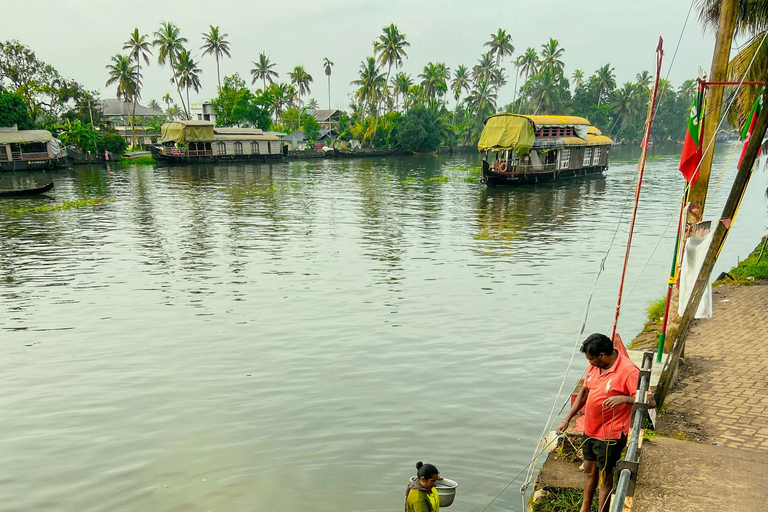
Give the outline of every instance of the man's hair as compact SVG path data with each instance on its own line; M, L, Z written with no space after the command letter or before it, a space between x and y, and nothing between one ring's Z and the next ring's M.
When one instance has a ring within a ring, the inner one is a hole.
M593 357L597 357L601 354L611 355L614 349L613 344L608 337L600 333L595 333L588 336L583 343L580 350L581 352Z

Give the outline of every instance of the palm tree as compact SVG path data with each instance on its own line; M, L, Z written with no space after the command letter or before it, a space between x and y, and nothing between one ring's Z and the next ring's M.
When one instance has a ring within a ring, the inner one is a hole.
M223 54L231 58L230 49L230 44L226 39L228 34L220 32L219 27L217 26L210 25L209 29L210 29L209 33L202 33L204 45L200 47L203 51L202 55L204 56L208 54L214 55L216 59L218 89L221 90L221 85L219 64L220 58Z
M639 85L646 91L650 90L650 86L652 82L652 77L646 69L636 75L636 81L635 85Z
M378 58L379 65L388 67L385 86L386 87L389 81L392 66L394 65L398 70L403 64L403 58L408 58L404 48L409 47L410 43L407 42L405 34L400 33L396 25L392 24L390 26L382 28L383 32L373 44L374 56Z
M462 90L469 93L470 89L470 72L465 65L459 65L454 73L453 81L451 83L451 88L454 92L454 96L458 107L460 97Z
M175 82L176 68L176 64L179 53L184 49L183 44L189 41L185 38L181 37L179 29L171 22L162 22L159 30L154 33L155 38L152 43L158 50L158 64L163 65L167 62L169 63L173 73L171 82L175 84L182 103L182 108L186 114L186 109L179 84Z
M276 64L270 62L269 56L262 52L259 56L259 62L251 61L256 67L252 68L250 72L253 78L252 81L252 86L258 78L263 80L263 90L266 90L266 83L268 80L270 84L273 84L275 79L279 77L278 73L272 69Z
M359 86L354 96L364 105L367 104L369 108L374 108L378 103L382 95L382 90L386 88L386 79L385 74L381 73L374 57L367 57L366 60L362 61L359 70L359 74L360 78L351 82L351 85ZM378 117L378 108L376 114Z
M687 101L691 101L698 88L698 85L695 80L688 79L684 81L682 85L679 87L678 92L679 96L687 100Z
M598 92L598 102L597 106L600 106L603 95L607 92L612 92L616 87L614 68L610 67L610 64L608 63L596 71L595 75L592 78L593 84Z
M530 98L536 98L537 102L537 106L533 113L537 114L541 111L542 114L549 114L554 113L560 110L560 96L557 84L557 77L548 69L543 69L528 83L526 84L527 92Z
M163 97L162 96L162 101L165 102L167 107L169 107L171 103L175 102L169 93L165 93Z
M328 105L329 111L331 108L331 84L330 80L332 71L332 68L335 64L326 57L325 57L323 61L324 71L328 81Z
M500 64L500 60L507 55L511 55L514 53L515 49L511 41L511 35L507 34L505 30L499 28L496 34L491 33L491 40L485 43L484 46L488 46L492 55L495 55L497 68Z
M152 99L148 104L148 108L159 111L162 111L162 108L160 104L154 99Z
M490 81L491 76L495 67L493 57L490 51L482 55L477 65L473 66L473 80L476 84L482 81Z
M481 120L491 113L495 112L497 95L492 85L487 80L482 80L476 84L466 101L470 111L474 113L475 120Z
M116 97L125 101L134 101L137 91L140 87L141 83L136 67L132 65L130 57L125 55L116 55L111 58L112 64L105 66L109 72L109 78L106 83L107 86L117 83L117 93Z
M450 80L450 74L448 69L444 63L436 63L429 62L424 68L424 72L417 76L422 79L420 84L426 99L435 99L442 96L447 90L447 81Z
M564 62L560 60L565 50L559 47L559 41L550 37L548 43L542 45L542 49L541 54L542 58L541 63L541 71L546 70L550 71L554 78L555 74L562 73Z
M538 73L541 63L539 60L535 48L529 47L520 59L519 64L520 72L525 73L526 77L525 81L527 82L530 76L532 76Z
M150 49L150 44L147 39L147 35L140 35L138 28L135 28L131 34L128 41L124 42L123 49L129 51L129 58L136 63L136 70L137 76L141 79L140 61L143 59L148 66L149 64L149 57L152 53ZM135 124L132 123L132 143L135 143ZM132 117L135 118L136 102L135 100L132 107ZM140 97L140 91L137 87L136 97Z
M614 122L614 129L608 132L617 133L620 126L626 121L630 121L636 113L637 96L639 86L626 81L621 89L617 89L614 93L611 105L611 112L617 116ZM623 121L620 125L619 121Z
M399 98L401 94L405 98L408 93L409 89L413 86L413 81L410 76L403 72L400 72L395 75L392 80L393 91L395 95L398 106L399 108Z
M301 103L301 96L302 96L311 92L309 84L313 82L312 76L306 72L303 66L297 64L292 72L288 72L291 82L297 89L299 102Z
M201 87L199 76L201 72L196 63L192 58L188 51L184 50L178 55L176 67L176 72L174 77L179 87L186 88L187 105L190 105L189 98L189 89L192 88L198 93ZM190 119L190 112L187 110L187 118Z
M584 82L584 74L582 70L578 69L576 69L573 73L571 77L571 84L577 87L583 84Z

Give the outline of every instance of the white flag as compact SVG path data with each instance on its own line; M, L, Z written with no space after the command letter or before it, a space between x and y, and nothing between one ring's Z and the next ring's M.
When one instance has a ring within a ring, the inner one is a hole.
M691 236L686 243L680 271L680 280L678 314L682 316L691 296L699 272L702 266L712 240L714 231L710 231L706 236L700 237ZM708 281L706 289L703 294L696 312L695 318L711 318L712 314L712 287L710 282Z

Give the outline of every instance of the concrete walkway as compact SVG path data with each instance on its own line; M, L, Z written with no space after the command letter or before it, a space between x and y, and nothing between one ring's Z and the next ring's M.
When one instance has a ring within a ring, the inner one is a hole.
M680 381L666 399L665 408L673 415L682 416L695 427L705 441L701 444L676 439L660 438L649 440L643 445L640 470L633 511L755 511L768 509L768 400L768 284L758 284L751 286L718 286L714 292L714 314L712 319L696 321L686 342L685 359L693 374Z

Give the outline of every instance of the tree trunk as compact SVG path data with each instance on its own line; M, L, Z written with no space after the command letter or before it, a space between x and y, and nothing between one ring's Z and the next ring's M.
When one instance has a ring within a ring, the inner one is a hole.
M703 213L706 200L712 161L715 147L716 130L720 120L723 86L714 86L708 88L704 105L707 112L703 128L703 136L700 145L703 155L699 170L699 177L689 192L690 211L694 215L689 215L686 224L688 228L697 222ZM710 74L707 81L725 81L727 77L727 69L735 27L737 0L722 0L720 10L720 18Z
M219 64L219 56L220 55L216 54L217 74L218 88L220 93L221 89L220 71Z

